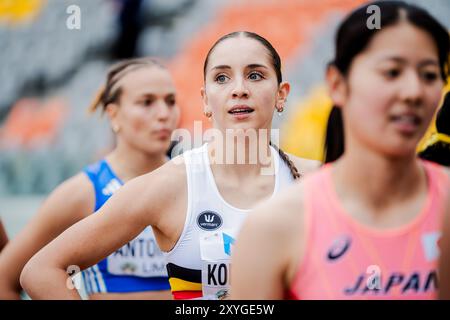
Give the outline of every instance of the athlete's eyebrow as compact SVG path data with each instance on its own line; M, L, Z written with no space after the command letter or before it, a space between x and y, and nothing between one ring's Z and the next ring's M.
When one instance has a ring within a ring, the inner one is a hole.
M149 98L152 99L156 99L160 96L159 95L154 93L149 92L145 92L138 95L137 94L137 99L145 99ZM161 95L161 97L165 98L169 98L176 97L176 93L174 92L169 92Z
M154 98L157 96L153 93L148 92L144 92L137 95L139 96L136 97L141 98Z
M431 65L439 67L439 64L437 60L433 59L426 59L422 61L418 64L418 67L422 67L426 66Z
M403 58L396 56L386 56L384 57L379 59L379 62L382 62L387 60L390 61L399 62L397 63L406 64L407 62L407 60ZM418 65L418 67L424 67L422 66L432 65L439 66L439 62L435 59L429 58L421 61Z
M264 65L260 64L250 64L249 66L248 64L246 68L250 69L259 68L263 68L268 69L268 67Z
M262 68L268 69L268 67L264 65L255 63L257 64L250 64L246 66L247 69ZM227 65L219 65L212 68L210 69L213 70L228 69L232 69L231 66Z
M175 98L176 96L176 94L174 93L167 93L165 96L165 98Z
M214 70L227 69L231 69L231 67L227 65L219 65L217 66L216 66L210 69L211 71Z

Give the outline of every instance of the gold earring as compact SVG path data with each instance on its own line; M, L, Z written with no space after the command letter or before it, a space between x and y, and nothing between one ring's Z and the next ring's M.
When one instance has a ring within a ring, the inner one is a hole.
M212 114L212 112L210 111L205 111L204 114L207 118L211 118Z
M278 107L280 108L277 108L277 112L278 112L280 116L281 114L284 110L284 106L282 104Z

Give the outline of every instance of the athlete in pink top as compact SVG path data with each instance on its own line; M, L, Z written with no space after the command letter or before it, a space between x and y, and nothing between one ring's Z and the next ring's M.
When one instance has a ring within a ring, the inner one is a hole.
M231 299L430 299L436 297L438 284L437 271L439 253L438 246L443 217L450 214L450 174L446 168L416 158L416 146L426 130L438 106L445 80L448 76L449 35L445 29L422 8L396 1L381 1L367 4L352 12L339 27L336 42L336 57L327 70L327 81L332 101L342 114L345 145L343 153L339 158L271 200L260 205L247 219L236 242L232 257ZM381 13L381 29L369 28L367 22L369 5L378 5Z
M385 230L367 225L351 217L342 204L334 188L332 174L333 166L327 165L319 173L307 178L305 182L304 214L307 225L306 251L289 290L290 297L297 299L371 299L375 298L386 299L434 299L437 288L437 277L436 266L438 255L437 241L440 237L441 224L450 187L450 181L443 168L430 162L424 162L424 166L428 188L418 214L407 223Z
M440 242L440 246L442 254L440 261L439 269L440 281L440 299L450 300L450 215L447 215L444 230L444 234Z

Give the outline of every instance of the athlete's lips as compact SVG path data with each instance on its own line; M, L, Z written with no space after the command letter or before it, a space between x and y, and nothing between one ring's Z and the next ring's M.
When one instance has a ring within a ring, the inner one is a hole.
M394 124L397 129L402 133L411 134L415 133L422 123L422 117L416 113L411 111L406 111L406 112L391 114L389 117L390 122Z
M170 137L172 132L173 131L167 128L163 128L161 129L160 129L152 131L153 134L161 138L164 137Z
M229 108L228 113L231 114L246 114L251 113L255 110L247 105L235 105L230 109Z

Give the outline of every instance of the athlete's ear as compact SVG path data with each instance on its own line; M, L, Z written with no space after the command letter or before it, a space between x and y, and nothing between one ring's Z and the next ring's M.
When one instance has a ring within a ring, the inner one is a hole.
M281 82L278 89L277 101L277 105L284 105L287 100L287 96L289 95L290 89L290 84L287 82Z
M203 113L206 115L211 113L211 111L208 105L208 99L205 88L206 87L202 86L200 91L202 99L203 105Z
M328 91L333 103L337 107L341 107L346 104L347 94L347 85L346 81L344 77L341 73L334 65L330 64L327 68L326 75L326 79Z
M120 127L118 116L118 114L119 106L115 103L109 103L106 107L106 112L108 115L111 125L112 128L116 128Z

